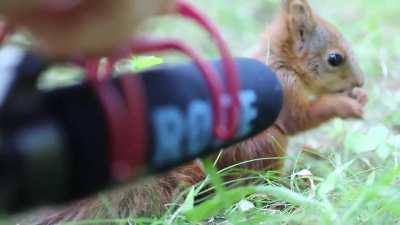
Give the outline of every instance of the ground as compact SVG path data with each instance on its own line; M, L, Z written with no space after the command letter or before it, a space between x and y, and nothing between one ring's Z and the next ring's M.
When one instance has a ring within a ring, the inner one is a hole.
M114 221L123 224L196 224L199 218L205 224L320 224L324 225L381 224L400 224L400 193L398 179L400 172L399 158L400 144L400 42L398 20L400 6L396 0L367 1L359 0L350 0L323 1L311 0L311 4L318 14L335 24L351 42L366 75L367 81L366 89L371 97L365 111L365 118L360 121L350 121L336 120L319 129L292 139L286 169L282 176L278 177L269 171L254 174L254 186L230 190L220 190L215 197L206 201L209 211L200 206L192 209L193 200L197 190L196 186L188 190L184 203L171 208L170 212L159 218L126 219ZM235 55L242 56L250 52L265 25L273 16L279 1L257 0L195 0L191 1L209 14L211 18L217 22ZM194 46L206 56L216 57L215 49L205 34L188 22L182 22L175 18L164 18L151 21L146 28L154 35L179 37ZM106 221L89 221L81 224L99 224ZM218 182L218 178L211 176L214 184Z

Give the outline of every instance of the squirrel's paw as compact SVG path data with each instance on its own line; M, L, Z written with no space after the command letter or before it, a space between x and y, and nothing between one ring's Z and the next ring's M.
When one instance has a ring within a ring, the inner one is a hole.
M338 96L338 97L335 102L337 102L334 104L335 112L336 116L344 119L353 118L362 118L363 116L363 107L365 103L366 102L364 97L360 95L360 98L352 98L345 96Z
M357 100L357 98L352 98L345 94L332 94L330 95L324 95L319 98L311 105L310 110L310 114L311 118L320 118L331 119L337 117L344 119L353 118L359 119L363 117L363 106L362 102L366 100L360 97L360 100Z
M365 106L367 104L368 100L368 96L367 92L363 89L361 88L354 88L349 94L349 96L357 101L363 106Z

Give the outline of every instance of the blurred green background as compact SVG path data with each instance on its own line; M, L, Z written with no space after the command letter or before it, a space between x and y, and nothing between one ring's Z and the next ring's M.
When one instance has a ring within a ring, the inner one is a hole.
M254 183L259 185L280 187L275 193L280 193L284 188L284 194L259 193L248 195L240 203L234 202L229 205L216 203L216 209L221 209L217 216L211 212L204 224L336 224L348 225L355 224L400 224L400 189L399 185L400 135L400 2L393 0L338 0L334 1L320 0L309 0L312 6L319 15L336 25L341 32L349 39L367 78L367 90L370 96L370 102L366 108L364 121L350 121L336 120L314 131L292 138L285 173L280 177L273 177L269 171L254 173ZM281 1L275 0L192 0L191 2L208 14L218 25L236 56L245 56L251 52L268 22L272 19ZM206 34L191 23L175 17L163 17L149 21L143 29L151 35L162 37L176 37L185 41L210 58L218 56L215 48ZM141 220L127 219L123 224L134 221L138 224L192 224L185 216L182 207L192 208L193 192L189 193L184 204L179 204L163 217ZM67 69L62 74L58 69L51 75L48 83L44 82L46 87L54 85L54 80L58 83L70 82L72 74L78 73ZM182 59L163 55L166 62ZM195 210L199 215L203 212Z
M400 49L399 41L395 40L399 30L398 21L399 6L397 1L391 0L385 0L379 1L375 0L369 1L356 0L348 1L341 0L333 1L323 1L311 0L310 3L319 15L336 25L351 41L356 52L368 74L372 76L377 75L381 73L381 62L383 59L386 63L396 67L395 63L398 61L398 53ZM233 51L237 55L243 55L249 52L254 45L265 26L273 17L280 0L204 0L200 1L191 1L197 5L211 17L218 24L229 43ZM187 22L180 21L176 19L166 19L164 18L146 27L154 33L162 36L177 37L185 40L192 45L197 47L204 53L211 56L215 56L215 52L206 35L194 26Z

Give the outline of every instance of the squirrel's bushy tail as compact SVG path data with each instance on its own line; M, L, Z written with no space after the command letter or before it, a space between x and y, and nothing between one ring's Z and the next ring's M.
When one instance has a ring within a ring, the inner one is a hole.
M125 219L130 217L147 216L152 216L159 215L165 212L168 204L172 203L174 198L182 188L192 185L200 181L204 178L204 174L200 164L196 162L187 165L161 176L148 179L145 181L113 191L109 193L105 193L98 197L78 202L73 204L69 207L42 217L34 222L30 222L29 225L35 224L38 225L53 225L60 224L67 222L89 220L112 220ZM24 224L28 225L28 223L19 223Z

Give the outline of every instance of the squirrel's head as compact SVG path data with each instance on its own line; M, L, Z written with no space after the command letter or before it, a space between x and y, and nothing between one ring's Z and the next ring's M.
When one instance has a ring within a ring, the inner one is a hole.
M315 14L306 0L282 0L282 9L279 16L272 24L269 31L272 52L277 58L282 63L296 71L296 74L310 92L316 94L339 92L346 91L358 86L362 86L364 82L363 74L357 61L354 56L349 43L333 26Z

